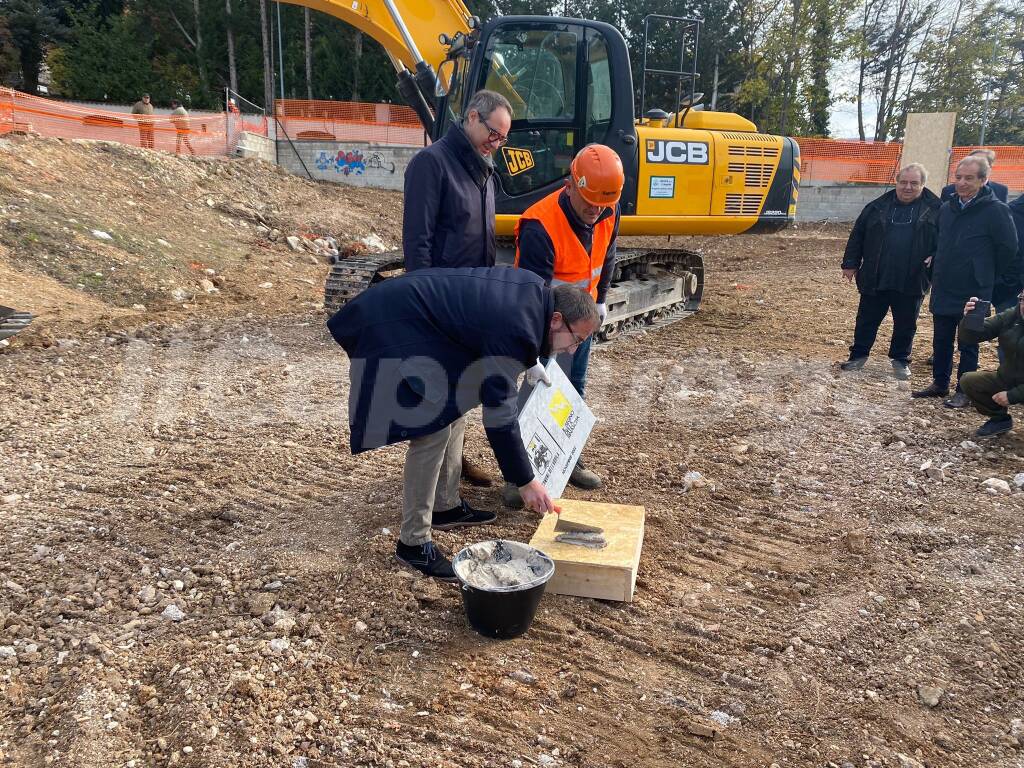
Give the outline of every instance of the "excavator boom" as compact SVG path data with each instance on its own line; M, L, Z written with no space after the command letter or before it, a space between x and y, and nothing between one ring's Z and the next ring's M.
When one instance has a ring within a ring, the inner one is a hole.
M440 35L454 36L457 32L468 33L471 14L461 0L283 0L288 3L309 8L341 19L374 39L395 59L412 72L420 61L424 61L436 69L445 57L446 49L439 41ZM404 31L396 21L396 15L404 25Z

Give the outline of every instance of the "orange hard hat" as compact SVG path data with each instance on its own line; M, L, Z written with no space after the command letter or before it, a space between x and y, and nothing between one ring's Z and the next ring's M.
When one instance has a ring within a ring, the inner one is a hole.
M603 144L589 144L578 153L572 162L571 169L572 178L582 198L591 205L607 207L613 206L619 201L624 183L624 172L621 160L615 151Z

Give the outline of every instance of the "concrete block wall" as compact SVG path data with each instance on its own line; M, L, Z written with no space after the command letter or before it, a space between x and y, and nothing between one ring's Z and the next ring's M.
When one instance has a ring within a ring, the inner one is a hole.
M273 140L263 136L249 132L241 132L236 149L236 154L241 157L249 158L254 157L274 164L276 160L275 151L275 144Z
M867 204L891 188L883 185L862 185L815 183L801 184L798 200L796 221L801 222L820 222L824 221L843 222L853 222Z
M307 172L316 180L355 186L402 190L405 170L410 160L421 147L379 145L361 142L315 141L297 141L293 144L286 141L277 141L278 163L284 169L297 175L306 176Z

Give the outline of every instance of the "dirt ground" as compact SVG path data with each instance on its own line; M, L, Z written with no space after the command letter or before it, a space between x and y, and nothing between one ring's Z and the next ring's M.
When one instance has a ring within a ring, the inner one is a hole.
M910 384L892 379L882 340L864 372L841 375L857 296L838 279L844 227L805 227L774 235L685 241L704 251L709 275L702 310L681 323L596 348L587 396L600 421L587 447L588 464L605 477L603 489L571 496L646 506L647 526L635 603L623 604L547 595L529 634L508 642L486 641L468 628L457 588L417 577L393 561L404 447L352 457L346 449L346 360L327 335L317 296L328 266L299 258L215 204L233 200L264 212L276 228L398 238L398 195L313 186L255 163L177 160L135 150L72 143L24 141L0 145L0 301L41 313L34 327L0 353L0 766L137 766L592 766L596 768L1024 766L1024 494L1013 481L1024 469L1024 430L987 443L971 441L980 416L908 398L928 377L919 359ZM493 528L437 534L447 551L495 536L528 540L538 521L530 512L505 512ZM478 419L471 427L469 452L496 472ZM206 267L225 279L216 294L195 288ZM466 489L468 501L494 508L496 490ZM1009 482L1010 493L988 494L980 485L991 477ZM916 348L925 358L931 326L924 320ZM184 302L168 297L182 286L197 294ZM701 472L706 482L687 488L686 472Z

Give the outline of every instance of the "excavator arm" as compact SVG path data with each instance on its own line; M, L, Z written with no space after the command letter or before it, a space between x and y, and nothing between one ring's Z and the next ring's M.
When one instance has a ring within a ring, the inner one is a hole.
M283 0L288 3L309 8L341 19L377 41L393 58L412 71L422 60L436 69L445 58L446 48L439 40L441 34L452 37L458 32L465 34L470 31L469 20L472 15L461 0Z
M435 110L436 69L446 57L446 49L454 37L469 34L474 18L461 0L283 0L290 3L319 11L346 21L381 44L388 55L398 75L398 89L402 96L416 112L426 131L432 134L434 130Z

